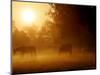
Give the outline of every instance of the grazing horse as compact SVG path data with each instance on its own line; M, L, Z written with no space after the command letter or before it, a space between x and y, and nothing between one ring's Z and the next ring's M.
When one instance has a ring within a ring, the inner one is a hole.
M13 53L16 54L20 53L21 55L28 54L32 55L36 55L36 48L33 46L25 46L21 47L18 47L14 49Z
M67 53L72 54L72 45L70 44L64 44L60 46L59 50L59 54Z

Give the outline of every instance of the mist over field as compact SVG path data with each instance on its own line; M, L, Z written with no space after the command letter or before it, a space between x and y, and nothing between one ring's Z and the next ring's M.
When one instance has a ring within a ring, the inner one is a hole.
M19 73L17 74L24 73L34 73L45 72L64 71L81 70L96 69L96 7L94 6L89 6L73 5L63 4L43 3L23 2L13 1L12 4L12 70L14 74Z
M56 51L55 51L48 50L43 52L37 53L36 57L33 52L33 55L28 54L30 55L27 54L27 53L24 55L14 55L12 59L13 59L13 72L16 73L32 73L45 72L54 71L52 72L57 71L63 71L78 70L93 69L95 69L96 64L95 53L91 52L87 52L73 51L72 54L66 52L65 54L65 52L60 54Z

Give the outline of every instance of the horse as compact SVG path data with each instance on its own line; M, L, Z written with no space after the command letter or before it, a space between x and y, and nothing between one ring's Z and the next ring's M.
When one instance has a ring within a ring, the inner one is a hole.
M26 55L24 54L36 55L36 47L34 46L20 46L22 47L18 47L14 49L13 54L17 54Z
M59 54L67 53L72 54L72 45L70 44L62 44L59 49Z

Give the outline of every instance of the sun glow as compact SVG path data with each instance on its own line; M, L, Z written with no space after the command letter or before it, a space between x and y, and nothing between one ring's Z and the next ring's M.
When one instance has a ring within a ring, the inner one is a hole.
M46 21L47 20L49 19L49 16L45 14L49 12L50 8L51 8L49 4L43 3L45 4L41 3L43 4L39 3L35 3L25 2L17 2L13 1L12 8L12 19L15 23L16 27L20 30L23 30L24 28L27 29L27 27L34 27L37 31L41 30L41 29Z
M25 9L21 11L21 18L22 22L26 23L24 24L28 26L32 25L32 23L36 22L38 14L37 16L36 12L31 9Z

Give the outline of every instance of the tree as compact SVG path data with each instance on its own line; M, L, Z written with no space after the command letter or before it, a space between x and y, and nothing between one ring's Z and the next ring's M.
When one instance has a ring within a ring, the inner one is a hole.
M89 45L89 42L92 42L90 41L92 38L90 32L89 32L88 23L87 24L85 19L84 21L80 18L82 18L80 14L84 12L80 12L80 8L82 11L84 6L73 5L59 4L50 4L50 5L52 9L49 13L49 15L53 18L54 22L54 24L52 28L53 30L53 27L56 31L55 27L58 28L59 36L60 37L59 41L60 39L59 43L62 44L66 43L70 43L74 46L83 47L81 46L85 47Z

